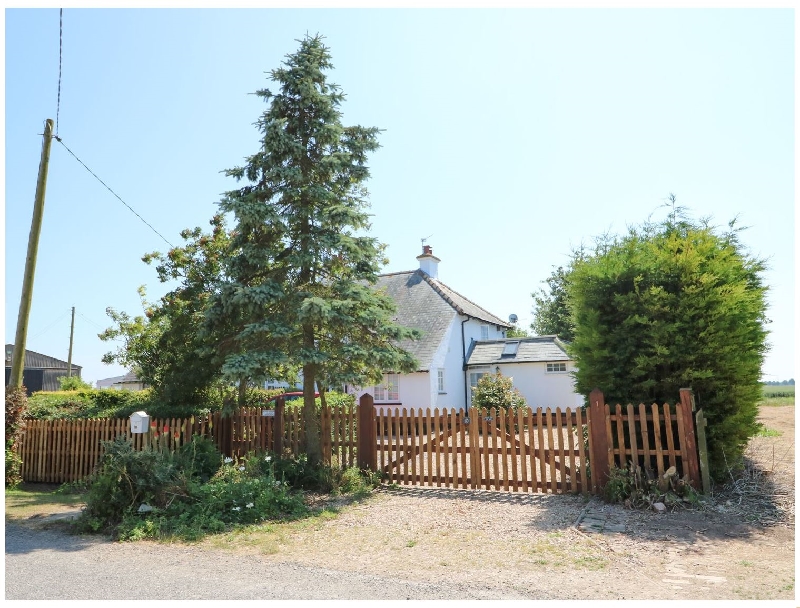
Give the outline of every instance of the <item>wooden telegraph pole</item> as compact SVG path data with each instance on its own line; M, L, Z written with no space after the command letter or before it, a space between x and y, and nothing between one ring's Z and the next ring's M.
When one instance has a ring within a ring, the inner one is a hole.
M34 207L26 260L14 347L12 358L12 368L9 383L10 387L21 387L23 383L23 375L26 347L28 321L32 299L33 282L43 213L53 127L53 119L47 119L45 125L41 157L35 195Z
M71 325L69 346L68 359L68 372L67 376L70 377L72 376L72 356L73 348L74 330L75 308L73 305L72 310Z

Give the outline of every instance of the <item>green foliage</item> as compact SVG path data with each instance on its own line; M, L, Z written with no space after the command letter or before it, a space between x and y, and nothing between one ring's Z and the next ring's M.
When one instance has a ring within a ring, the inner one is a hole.
M5 487L13 488L19 485L22 481L21 469L22 461L17 451L19 435L24 427L23 419L27 414L28 400L25 387L13 387L7 386L5 396Z
M233 525L255 523L269 519L303 514L306 510L302 497L292 493L288 485L276 479L270 469L263 470L257 463L260 459L254 456L240 461L228 458L223 460L210 440L196 437L177 452L156 449L134 450L129 440L121 437L104 444L105 452L97 471L90 479L86 499L86 507L77 523L79 529L85 531L114 531L122 539L134 540L153 537L176 536L194 541L206 533L222 531Z
M220 386L216 389L204 391L202 401L196 404L186 404L165 401L153 388L136 391L101 389L93 389L74 391L36 392L29 399L25 418L38 419L50 419L115 418L129 417L135 411L146 411L152 418L165 418L169 417L186 418L193 416L205 415L211 411L222 410L226 403L231 401L235 402L238 391L237 388ZM282 389L264 389L249 387L246 392L245 407L274 407L274 401L269 401L270 397L283 393Z
M126 514L136 513L141 504L146 504L155 507L165 507L178 493L185 493L185 487L181 489L174 460L168 451L148 450L134 450L132 443L123 435L111 441L103 442L104 453L96 471L91 477L86 498L86 507L78 521L79 529L91 530L109 529L119 524Z
M60 389L62 391L71 391L92 389L92 385L83 381L79 376L63 376L58 378Z
M570 272L569 268L557 267L545 281L549 289L540 289L532 294L534 300L532 328L535 335L556 335L562 340L569 342L573 339L575 327L569 311L567 286Z
M235 228L224 262L223 279L213 295L206 313L206 331L230 337L222 371L227 379L282 377L285 372L302 370L305 398L304 417L307 429L305 450L313 462L319 462L321 455L313 396L318 384L323 388L349 383L363 386L379 379L386 370L406 372L417 368L412 356L395 346L401 339L417 337L417 332L397 326L392 320L396 309L390 298L373 290L381 266L385 263L384 246L365 234L369 229L368 199L364 183L368 178L367 155L378 148L378 129L342 125L339 107L345 97L338 86L327 82L326 71L332 68L330 55L320 36L306 37L295 54L287 56L283 67L271 71L271 78L278 86L278 93L265 89L256 92L269 106L256 123L262 137L257 153L248 157L245 165L225 172L244 185L223 195L219 209L235 218Z
M628 468L619 468L615 466L610 469L608 481L603 490L606 501L612 503L622 503L629 508L637 509L652 508L655 503L661 503L669 510L695 505L700 501L697 493L690 485L687 478L682 479L678 478L673 466L660 477L654 477L650 471L643 471L640 466L635 466L631 463Z
M472 406L478 408L490 408L510 410L515 413L519 409L527 406L524 398L518 390L513 387L513 378L505 376L498 372L494 374L486 374L479 379L477 386L473 393Z
M275 478L294 488L323 493L338 494L358 494L367 492L380 485L380 475L367 471L360 471L356 466L343 469L335 462L330 465L310 463L306 455L279 457L273 454L269 454L263 457L255 457L265 471L270 471Z
M137 372L138 377L155 390L161 401L194 405L204 402L208 391L220 383L221 354L229 344L220 333L208 333L203 326L205 310L213 287L221 278L222 257L230 240L221 215L211 218L212 232L207 234L196 228L180 233L186 244L182 247L174 247L165 255L155 252L145 255L143 261L149 264L156 263L156 270L161 283L178 281L179 285L154 303L147 302L144 287L139 289L144 314L132 317L123 312L106 309L115 325L99 334L103 341L122 341L122 345L115 351L107 353L103 358L106 363L116 362Z
M764 384L762 387L762 397L765 399L775 399L789 397L794 398L795 392L795 385L772 385Z
M300 517L308 514L309 510L299 489L328 493L363 494L373 489L380 481L378 474L361 472L355 467L342 470L337 466L311 465L305 456L280 459L274 454L249 454L243 458L222 458L211 440L197 436L174 452L154 446L138 451L134 450L130 441L123 436L104 444L105 453L95 473L78 487L74 484L64 487L63 492L81 491L85 493L86 507L75 525L81 531L92 532L101 531L112 532L124 540L177 537L186 540L198 540L207 534L222 532L237 526L250 525L269 520Z
M569 350L576 361L576 391L583 394L600 387L609 403L675 403L682 387L692 388L708 420L707 437L712 475L719 476L725 473L725 459L737 461L750 437L758 431L756 405L761 396L760 373L766 347L765 287L761 278L765 262L747 256L733 229L720 235L706 223L696 225L673 214L668 221L631 228L622 238L599 240L593 254L575 257L566 286L575 334Z
M189 404L176 404L162 401L152 388L138 391L103 389L92 389L72 391L37 392L30 397L26 417L33 419L51 419L114 418L128 417L134 412L143 410L153 417L189 417L193 415L204 415L212 409L221 409L222 403L219 395L208 403L195 405Z
M511 325L513 326L506 331L506 338L518 338L529 337L528 331L526 329L518 327L515 325Z

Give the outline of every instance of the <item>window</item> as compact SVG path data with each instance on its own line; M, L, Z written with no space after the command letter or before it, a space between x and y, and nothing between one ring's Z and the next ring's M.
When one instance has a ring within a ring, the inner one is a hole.
M519 345L518 340L513 342L509 342L505 344L501 357L515 357L517 353Z
M546 363L546 369L547 373L554 373L565 372L567 371L565 362L560 362L556 363Z
M481 331L481 340L488 340L489 338L489 326L487 325L481 325L480 329Z
M442 394L445 393L444 373L444 369L437 369L437 382L438 392Z
M374 387L374 401L399 401L399 374L384 374L384 376L382 384Z
M489 368L481 368L481 369L472 371L469 373L470 395L470 404L472 401L472 394L476 389L479 381L482 377L490 372Z

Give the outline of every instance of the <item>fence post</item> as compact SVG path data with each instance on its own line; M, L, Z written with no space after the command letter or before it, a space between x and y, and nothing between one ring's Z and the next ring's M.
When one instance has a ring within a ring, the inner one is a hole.
M682 417L685 425L684 434L685 432L686 452L688 457L688 461L685 465L684 475L688 474L693 488L698 490L702 487L698 459L698 450L695 432L694 418L695 403L693 391L687 388L682 388L680 391L680 405L682 412Z
M377 438L374 433L376 414L372 395L366 393L359 398L358 413L357 440L357 464L359 468L363 470L368 469L372 471L377 471Z
M592 485L596 487L598 491L602 491L609 478L610 471L608 454L610 448L608 442L605 425L606 418L605 413L605 400L602 390L594 389L589 396L589 402L591 417L589 432L591 439L590 468L591 474L595 481Z
M273 423L273 451L280 459L283 455L284 423L284 414L285 402L284 397L277 397L275 405L275 413Z
M705 431L707 424L707 420L704 416L702 408L696 412L696 422L700 469L702 481L702 488L703 494L708 494L711 488L708 455Z

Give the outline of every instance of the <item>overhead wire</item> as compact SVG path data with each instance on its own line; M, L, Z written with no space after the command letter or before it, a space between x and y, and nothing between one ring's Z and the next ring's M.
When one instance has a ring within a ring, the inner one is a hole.
M53 327L71 312L69 309L33 336L30 337L30 340L33 340L43 335Z
M167 243L171 247L175 246L169 241L138 213L115 192L86 165L63 141L60 137L54 136L55 138L73 157L113 195L135 215L157 235Z
M62 76L62 60L63 38L63 7L59 12L59 65L58 88L57 107L55 129L56 136L58 136L58 132L60 107L61 88Z
M61 144L77 161L124 205L157 235L167 243L171 247L175 247L148 222L128 204L88 167L63 141L58 134L62 77L63 33L63 9L60 9L59 15L59 65L58 88L55 134L53 138Z

